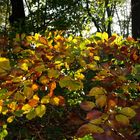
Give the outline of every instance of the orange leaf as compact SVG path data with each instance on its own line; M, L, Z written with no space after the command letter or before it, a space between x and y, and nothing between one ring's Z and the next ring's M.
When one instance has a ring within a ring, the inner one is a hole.
M50 82L50 91L49 96L51 97L55 94L53 92L56 87L56 82L54 80L51 84Z
M41 43L45 45L49 44L48 43L45 37L39 37L40 44Z
M39 87L37 84L33 84L32 86L32 90L35 91L37 91Z
M33 107L37 106L38 102L38 100L34 99L30 99L28 103L31 107Z

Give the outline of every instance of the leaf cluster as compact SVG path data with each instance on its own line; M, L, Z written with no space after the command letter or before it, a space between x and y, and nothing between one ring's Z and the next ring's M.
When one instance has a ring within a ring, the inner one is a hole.
M0 63L0 112L1 116L0 125L4 127L0 134L4 137L7 135L5 125L24 117L28 120L32 120L37 117L41 118L45 115L49 114L49 108L52 106L57 113L57 108L64 108L68 115L63 119L67 122L65 127L75 126L76 137L82 137L90 133L95 138L101 140L104 136L108 139L129 139L129 137L135 139L136 136L134 132L133 122L139 122L139 117L140 102L139 98L140 86L140 44L131 37L124 39L122 37L114 34L109 38L107 33L97 33L89 38L75 37L72 36L64 37L60 31L48 32L46 31L44 36L37 34L33 35L17 34L12 42L11 49L7 51L7 56L5 56L5 52L1 52ZM76 104L71 103L71 99L73 99L76 98Z

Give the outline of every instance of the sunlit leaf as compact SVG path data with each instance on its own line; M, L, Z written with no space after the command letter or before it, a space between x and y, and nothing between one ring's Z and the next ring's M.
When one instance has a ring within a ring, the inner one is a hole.
M41 99L41 103L44 104L48 104L50 101L50 96L45 96Z
M100 57L98 56L94 56L94 60L99 61L100 59Z
M9 59L2 57L0 57L0 76L6 76L11 69L11 68L10 64Z
M28 103L31 107L33 107L37 106L38 102L38 100L34 99L30 99Z
M26 38L28 42L31 42L33 38L31 37L33 36L27 36Z
M35 91L36 91L40 88L39 87L37 84L33 84L32 86L32 90Z
M123 108L118 112L129 117L130 118L134 117L136 114L136 113L132 108L128 107L125 107Z
M103 32L102 37L103 39L108 40L108 34L105 32Z
M60 100L57 96L52 98L51 97L50 104L58 106L60 101Z
M32 108L29 104L25 104L24 106L23 104L22 110L25 112L23 113L28 113Z
M15 117L16 116L11 116L7 118L7 122L9 123L13 122L13 121Z
M39 37L40 44L41 43L45 45L49 44L47 43L49 42L45 39L47 38L42 37Z
M35 109L36 115L40 117L42 117L46 112L46 106L44 105L40 105L36 108Z

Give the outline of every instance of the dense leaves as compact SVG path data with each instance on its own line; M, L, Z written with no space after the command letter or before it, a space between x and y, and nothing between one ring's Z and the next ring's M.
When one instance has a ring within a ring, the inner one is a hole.
M98 33L88 38L75 37L71 36L67 37L62 36L62 33L57 31L53 32L46 32L44 37L39 34L35 34L34 36L18 35L13 39L11 47L7 53L7 57L0 57L0 112L2 116L0 124L2 126L1 133L1 137L5 137L7 135L6 124L17 120L17 119L26 117L27 120L32 120L35 118L43 118L43 116L49 114L50 107L54 107L54 112L57 112L57 108L64 108L67 113L65 117L60 120L65 120L65 124L66 130L70 126L74 126L73 133L69 136L83 137L84 135L91 134L96 138L100 140L103 135L107 139L127 139L130 134L134 140L136 130L135 130L134 125L135 119L137 122L137 115L139 115L139 111L140 105L139 101L140 83L139 76L140 72L139 68L140 58L139 54L140 52L140 47L138 42L129 37L125 39L114 34L109 38L107 33Z

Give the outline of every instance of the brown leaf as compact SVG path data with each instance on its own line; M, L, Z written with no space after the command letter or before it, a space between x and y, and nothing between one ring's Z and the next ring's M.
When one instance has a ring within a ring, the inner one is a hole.
M91 120L99 118L102 114L103 113L97 110L93 110L88 113L87 114L86 118L87 120Z
M90 101L85 101L80 104L81 109L85 110L86 111L90 111L95 107L95 103Z
M82 137L88 134L95 133L99 133L100 134L104 132L104 130L99 126L88 123L89 124L85 124L80 127L77 132L76 136L78 137Z

